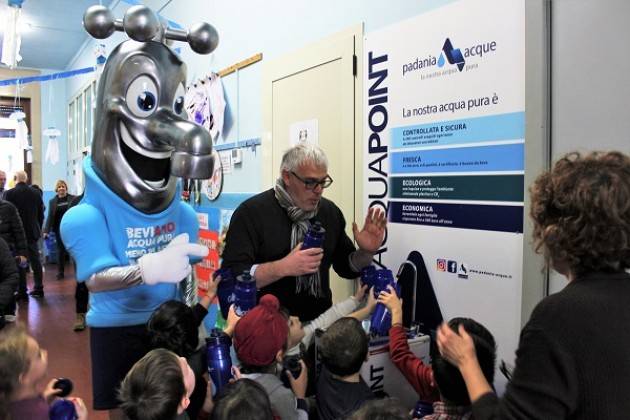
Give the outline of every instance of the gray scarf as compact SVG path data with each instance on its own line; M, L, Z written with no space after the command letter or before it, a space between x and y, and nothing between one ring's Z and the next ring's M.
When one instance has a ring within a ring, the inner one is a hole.
M284 183L281 178L278 178L275 186L275 196L279 204L287 213L292 222L291 237L291 251L295 248L299 242L303 241L305 235L311 224L309 220L316 216L318 209L310 212L305 211L295 205L291 197L285 188ZM296 277L296 292L299 293L306 290L310 295L318 297L322 295L321 284L319 270L315 273Z

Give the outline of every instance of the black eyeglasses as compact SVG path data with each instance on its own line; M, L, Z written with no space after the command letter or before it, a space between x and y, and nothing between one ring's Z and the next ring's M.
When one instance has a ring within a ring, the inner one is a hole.
M313 190L317 187L315 186L319 186L323 189L327 188L333 183L333 179L328 175L323 178L319 180L310 178L306 179L302 178L293 171L289 172L299 180L304 183L305 188L308 190Z

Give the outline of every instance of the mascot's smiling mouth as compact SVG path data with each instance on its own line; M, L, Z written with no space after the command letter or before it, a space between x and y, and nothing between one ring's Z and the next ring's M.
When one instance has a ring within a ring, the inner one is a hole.
M119 125L120 140L121 149L123 156L136 175L144 181L147 185L153 189L165 188L168 183L170 175L170 169L171 151L152 151L144 149L133 137L123 122L121 121Z

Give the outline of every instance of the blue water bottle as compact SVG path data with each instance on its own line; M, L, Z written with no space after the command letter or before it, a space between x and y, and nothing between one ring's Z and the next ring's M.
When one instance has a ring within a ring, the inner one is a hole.
M325 230L319 221L316 221L312 223L304 237L303 243L301 249L318 248L322 248L324 240L325 234Z
M213 277L221 276L221 280L218 285L217 292L221 313L224 319L227 319L230 305L234 302L234 295L233 295L235 284L235 280L230 268L221 268L213 273Z
M373 287L375 283L376 271L377 271L375 266L371 265L369 265L361 270L361 275L360 279L361 281L361 285L367 285L369 289Z
M231 369L232 365L230 354L231 341L230 337L221 330L216 328L211 330L210 335L206 338L208 373L214 385L213 389L216 394L225 386L232 377Z
M375 336L387 336L391 325L391 315L386 306L380 303L377 303L376 307L371 317L370 328L370 333ZM381 269L376 272L374 288L374 294L377 298L381 291L388 291L387 286L390 285L395 288L398 295L399 293L398 289L393 277L392 271L387 269Z
M234 289L234 302L236 314L240 317L242 316L256 305L256 300L257 292L255 280L251 275L249 271L245 270L241 275L237 277Z
M434 413L433 406L431 403L422 401L418 401L414 409L412 417L414 419L421 419L425 417Z
M49 420L75 420L78 418L74 404L70 400L62 399L57 399L51 406L49 410Z

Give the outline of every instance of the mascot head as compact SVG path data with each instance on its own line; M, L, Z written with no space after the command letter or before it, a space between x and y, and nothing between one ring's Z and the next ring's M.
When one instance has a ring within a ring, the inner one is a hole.
M151 10L144 6L134 6L127 11L123 20L115 20L107 7L93 6L84 14L84 26L91 35L100 39L108 37L116 30L124 30L132 39L117 46L108 58L99 82L95 126L91 156L93 168L106 185L133 207L144 213L157 213L165 210L175 197L177 178L207 179L212 175L213 165L211 136L203 127L188 121L184 107L184 98L186 78L186 66L163 41L170 39L188 41L195 52L208 53L215 49L219 38L210 24L197 24L187 32L165 28Z

